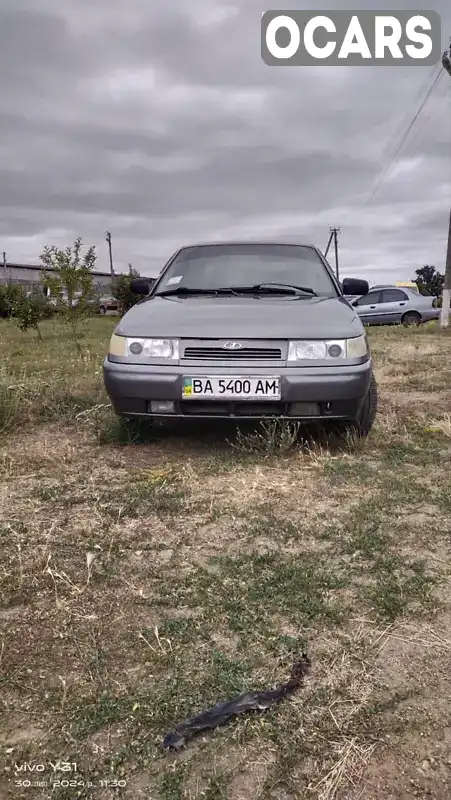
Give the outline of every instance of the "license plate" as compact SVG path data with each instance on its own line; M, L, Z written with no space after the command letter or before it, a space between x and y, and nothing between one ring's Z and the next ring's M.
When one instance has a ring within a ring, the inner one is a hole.
M182 399L232 399L236 398L243 399L263 399L280 400L281 395L280 384L280 377L248 377L225 376L221 377L183 377Z

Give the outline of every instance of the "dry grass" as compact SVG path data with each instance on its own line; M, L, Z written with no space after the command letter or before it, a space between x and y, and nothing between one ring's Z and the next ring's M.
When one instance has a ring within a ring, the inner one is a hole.
M47 323L42 344L5 321L0 324L2 371L0 375L0 577L2 600L0 615L1 740L5 770L0 777L0 796L19 798L149 798L153 800L242 799L377 800L415 796L448 800L451 771L447 700L451 643L450 579L451 483L449 475L451 382L448 338L429 326L417 331L394 329L370 331L382 405L375 429L366 442L335 440L277 424L237 433L229 426L167 426L150 435L139 429L132 436L116 424L101 385L101 363L113 321L100 318L87 326L82 359L66 333ZM163 755L157 746L167 731L183 718L249 687L268 687L285 680L295 657L306 644L314 667L301 692L266 714L250 716L189 743L182 753ZM45 772L15 773L15 764L45 764ZM58 760L77 764L76 774L52 770Z

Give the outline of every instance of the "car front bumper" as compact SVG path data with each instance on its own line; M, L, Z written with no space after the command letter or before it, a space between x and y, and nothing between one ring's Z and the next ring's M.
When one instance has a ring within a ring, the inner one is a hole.
M295 368L282 367L278 369L242 368L248 378L272 375L281 377L281 397L280 401L242 399L230 400L216 399L206 400L182 399L183 376L230 375L231 369L181 366L156 367L111 362L106 358L103 366L105 387L116 412L127 417L179 417L205 418L209 417L250 419L275 416L285 418L306 420L331 419L353 420L358 418L365 398L369 390L372 372L371 359L362 364L348 366ZM173 401L174 413L156 413L150 409L150 401Z

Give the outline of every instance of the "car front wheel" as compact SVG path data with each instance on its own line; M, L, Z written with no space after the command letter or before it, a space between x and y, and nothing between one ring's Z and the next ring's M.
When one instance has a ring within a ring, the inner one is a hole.
M376 416L378 403L378 393L376 380L374 374L372 374L371 379L370 386L362 407L359 418L357 422L358 434L362 437L368 436L372 427Z
M354 435L360 438L364 438L368 436L372 427L376 416L378 403L378 395L377 384L373 373L372 375L369 389L364 401L359 416L356 420L342 423L338 425L337 433L347 439L350 435Z

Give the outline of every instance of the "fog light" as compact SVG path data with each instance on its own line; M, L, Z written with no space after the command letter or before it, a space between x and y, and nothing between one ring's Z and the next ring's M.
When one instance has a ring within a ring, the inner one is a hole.
M174 413L175 409L173 401L162 400L160 401L150 401L150 408L151 412L159 414L169 414Z
M342 348L340 345L336 344L332 344L328 349L329 356L333 358L337 358L341 356L342 354Z
M307 417L313 417L318 416L319 412L318 405L315 403L301 402L291 403L289 411L290 415L296 416Z
M135 355L139 355L141 354L143 349L142 345L138 342L132 342L130 345L130 352Z

